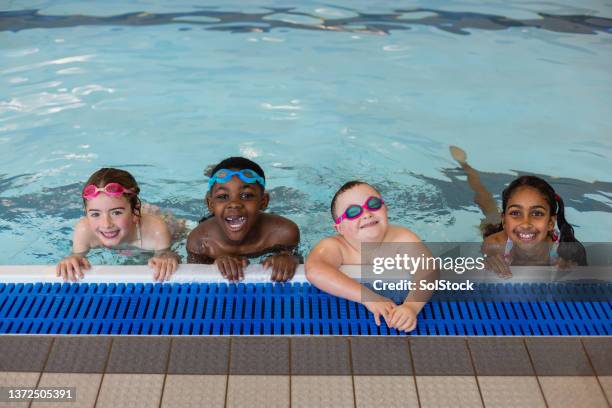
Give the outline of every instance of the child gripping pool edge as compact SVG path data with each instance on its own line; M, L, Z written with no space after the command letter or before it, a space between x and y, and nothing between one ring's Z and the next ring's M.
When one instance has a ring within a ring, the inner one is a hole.
M300 239L299 229L295 223L284 217L274 214L265 213L270 198L265 188L266 183L264 171L257 163L242 157L229 157L216 165L211 171L205 202L210 215L201 220L200 224L190 233L187 242L188 263L215 264L223 277L232 282L244 280L244 272L251 258L269 254L263 263L264 269L271 269L271 280L283 282L292 278L299 262L295 252Z
M346 183L336 192L331 204L331 212L335 223L334 228L338 234L321 240L312 250L306 260L305 267L306 277L311 284L330 294L363 304L373 315L377 326L381 323L380 319L381 315L389 327L402 331L413 331L417 324L417 316L432 293L420 290L411 291L403 303L398 306L390 299L376 294L355 280L343 273L340 269L341 265L359 264L363 261L361 243L421 243L419 237L407 228L388 224L386 204L377 190L367 183L355 180ZM414 280L423 280L428 277L428 272L422 270L415 273ZM423 244L423 251L430 255Z
M148 264L154 271L153 280L166 281L176 270L181 258L170 249L172 242L172 235L164 219L156 214L147 212L149 207L142 204L138 196L140 189L135 179L128 171L112 168L102 168L91 175L82 191L82 196L85 214L75 225L71 254L60 261L56 267L56 275L66 281L76 281L85 277L84 271L90 269L91 265L86 256L90 249L101 247L122 251L131 251L131 249L154 251L154 256L149 259Z
M449 146L450 153L466 173L469 185L475 194L475 202L481 209L485 217L481 225L483 240L483 253L487 254L486 266L502 278L511 278L510 265L543 265L554 266L562 270L576 265L583 266L587 265L586 248L575 238L573 226L566 219L564 201L549 183L540 177L528 175L521 176L512 181L502 192L502 207L499 211L495 200L482 184L478 172L467 163L467 153L457 146Z

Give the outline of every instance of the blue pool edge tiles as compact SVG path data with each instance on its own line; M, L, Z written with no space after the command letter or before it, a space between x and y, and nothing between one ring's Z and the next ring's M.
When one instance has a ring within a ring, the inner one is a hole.
M40 271L31 276L21 275L23 282L10 282L5 274L0 282L0 334L175 335L406 335L388 327L383 323L377 327L370 313L362 305L326 294L304 281L302 269L293 283L280 284L267 282L264 275L253 273L244 283L230 284L222 281L212 267L192 268L204 282L195 280L187 273L175 275L173 283L151 283L149 270L143 267L96 267L82 283L63 283L56 278L41 279L50 267L30 267ZM612 283L606 281L586 282L565 281L556 283L492 281L477 283L477 292L467 293L456 292L452 296L436 294L419 314L417 327L410 335L468 336L608 336L612 333L611 316ZM125 278L129 282L113 281L117 276Z

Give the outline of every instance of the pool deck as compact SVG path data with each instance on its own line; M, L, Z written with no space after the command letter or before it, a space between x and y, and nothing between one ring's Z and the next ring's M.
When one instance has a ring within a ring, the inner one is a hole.
M491 407L610 407L612 400L612 336L477 337L455 336L246 336L28 335L0 334L0 406L33 407L235 407ZM73 387L77 401L54 402L25 400L8 402L8 388L34 388ZM86 282L150 282L150 270L143 267L96 267L87 275ZM24 266L0 273L0 281L25 282L57 282L52 265L35 268ZM173 276L173 282L221 281L217 270L188 265ZM255 269L246 280L252 283L268 281L268 275ZM536 280L532 271L525 271L523 279ZM296 280L305 280L301 266ZM541 273L555 273L548 269Z
M53 336L1 335L0 340L0 387L76 387L76 401L62 403L36 402L0 402L0 406L87 407L276 407L439 407L609 407L612 396L612 337L372 337L138 336ZM6 401L6 392L0 398Z

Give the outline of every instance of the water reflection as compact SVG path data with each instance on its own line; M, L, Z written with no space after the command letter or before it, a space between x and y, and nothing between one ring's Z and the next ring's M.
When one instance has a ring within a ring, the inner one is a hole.
M356 10L350 10L355 14L349 17L325 18L318 15L302 12L292 8L270 8L264 12L258 13L236 12L213 10L200 10L188 12L160 13L136 12L110 16L64 15L48 15L39 13L39 10L25 10L0 12L0 31L18 31L41 28L45 29L65 27L90 26L125 26L180 25L180 30L185 30L192 26L200 26L207 30L236 32L268 32L273 29L284 28L311 30L353 32L364 32L374 34L388 34L393 30L409 30L414 26L430 26L453 34L468 35L470 29L498 31L516 27L533 28L562 33L585 34L608 33L612 32L612 19L587 15L558 15L538 12L539 18L529 19L516 19L498 15L469 12L456 12L425 8L405 9L397 9L387 13L362 13Z
M473 192L465 179L465 172L460 168L445 168L440 171L448 180L430 177L416 173L408 173L414 178L423 182L411 185L389 180L376 184L382 194L394 203L394 210L400 218L410 216L420 218L435 215L449 215L452 211L474 206ZM0 193L4 193L0 199L0 220L10 223L14 223L24 216L44 219L49 217L75 221L84 214L81 200L74 198L80 196L82 186L80 182L52 188L44 187L39 191L25 194L10 195L5 192L24 186L30 175L25 174L14 176L3 174L0 178ZM517 177L528 174L538 176L549 182L564 199L566 206L581 212L594 211L612 213L612 206L607 204L612 196L612 183L600 181L588 182L572 178L562 178L516 170L515 174L488 172L479 172L482 184L498 198L504 188ZM288 186L278 186L269 190L271 198L269 211L290 216L297 216L312 213L320 214L329 212L329 203L312 197L306 192L297 188ZM146 201L163 209L172 211L176 216L195 222L206 214L203 197L204 193L203 188L194 188L194 192L202 195L195 197L168 197L158 200ZM202 187L202 181L193 181L188 184ZM165 180L164 183L173 184L172 180ZM334 193L330 189L329 198ZM173 183L183 184L183 181Z
M539 177L547 181L564 200L566 206L581 212L596 211L612 213L612 207L604 202L594 199L593 196L599 196L602 200L609 201L612 193L612 183L599 181L589 182L571 178L561 178L548 175L521 171L517 170L515 174L488 172L479 172L480 179L485 187L495 196L499 198L504 188L513 180L524 175L531 175ZM458 168L445 168L440 171L449 179L448 181L411 173L415 177L437 188L443 197L446 206L450 209L460 209L474 204L473 198L474 193L465 179L465 170Z

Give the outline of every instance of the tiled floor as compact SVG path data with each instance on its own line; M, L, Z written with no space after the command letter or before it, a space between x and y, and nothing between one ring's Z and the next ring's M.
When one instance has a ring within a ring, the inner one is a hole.
M533 338L497 337L211 337L13 336L0 336L0 400L0 407L191 407L478 407L609 407L612 396L612 337L539 337ZM7 402L7 389L2 387L37 388L72 387L76 392L76 401L55 403L38 401Z

